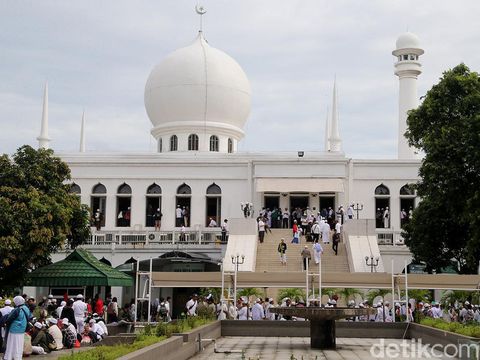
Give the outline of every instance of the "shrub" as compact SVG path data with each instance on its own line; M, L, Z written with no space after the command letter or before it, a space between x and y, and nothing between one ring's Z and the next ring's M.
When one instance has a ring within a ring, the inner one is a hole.
M433 327L438 329L455 333L462 335L473 337L480 338L480 325L474 323L470 323L464 324L456 322L447 322L441 319L424 318L419 322L423 325Z

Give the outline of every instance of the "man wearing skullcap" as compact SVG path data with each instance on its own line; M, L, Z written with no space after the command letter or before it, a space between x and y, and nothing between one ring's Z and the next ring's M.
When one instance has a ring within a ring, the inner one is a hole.
M13 360L22 359L24 343L24 334L26 329L27 323L32 316L30 311L26 305L25 307L25 299L21 296L16 296L13 300L15 306L15 310L11 311L7 320L7 329L8 333L6 349L4 356L4 360Z

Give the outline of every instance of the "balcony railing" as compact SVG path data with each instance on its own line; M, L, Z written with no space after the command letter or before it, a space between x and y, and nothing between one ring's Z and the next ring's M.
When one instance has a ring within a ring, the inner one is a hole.
M119 247L125 248L132 247L153 247L157 245L218 245L222 244L220 230L209 230L205 231L185 231L187 232L174 231L93 231L89 240L83 245L92 246L106 246L114 248Z
M378 245L404 246L405 246L404 240L402 236L401 235L401 231L397 231L392 229L380 229L376 228L377 239Z

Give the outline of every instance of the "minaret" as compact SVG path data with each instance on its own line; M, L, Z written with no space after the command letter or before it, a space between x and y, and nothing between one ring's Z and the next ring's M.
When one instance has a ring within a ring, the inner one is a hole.
M325 152L329 152L330 150L330 141L329 143L330 130L329 111L328 106L327 109L325 124L325 148Z
M79 151L82 153L86 152L85 151L85 111L83 111L81 124L80 143L80 147Z
M339 134L338 121L337 103L336 84L336 78L334 82L333 92L332 111L330 129L329 143L331 152L342 152L342 142Z
M415 159L414 149L410 147L404 135L407 129L407 119L409 110L417 108L418 104L417 85L417 78L422 72L419 60L419 56L423 54L424 50L420 48L420 42L417 35L407 32L399 36L396 42L396 49L392 53L398 60L395 64L395 73L399 78L399 103L398 144L398 159Z
M39 148L48 149L49 147L50 138L48 136L48 82L46 82L44 92L43 109L41 125L41 130L40 135L36 138L39 142Z

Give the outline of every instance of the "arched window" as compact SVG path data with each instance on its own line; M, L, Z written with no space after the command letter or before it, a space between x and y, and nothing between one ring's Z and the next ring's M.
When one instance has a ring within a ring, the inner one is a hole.
M191 187L184 183L178 187L177 192L178 195L190 195L191 193Z
M147 190L147 194L151 195L156 194L161 194L162 192L161 187L155 183L154 183L148 187Z
M178 147L178 139L176 135L172 135L170 138L170 151L177 151Z
M228 140L228 153L233 153L233 141L230 137Z
M413 185L411 184L405 184L400 190L400 195L410 196L414 196L415 194L415 189Z
M145 223L147 227L151 227L155 226L155 215L157 210L161 212L161 196L162 192L161 188L158 184L154 183L147 188L146 195L146 221Z
M382 185L377 186L375 190L375 195L390 195L390 190L389 192L388 186L387 188L384 184L380 184Z
M101 220L99 222L95 222L95 225L99 231L105 225L106 203L106 195L107 191L105 185L99 183L92 188L92 192L90 205L92 210L92 218L96 212L100 213L99 219Z
M99 183L93 187L92 192L94 194L106 194L107 191L105 186L103 184Z
M199 141L198 135L194 134L190 134L188 138L188 150L197 151L198 151L198 147Z
M210 138L210 151L218 152L219 150L219 140L217 136L213 135Z
M210 195L216 195L221 194L221 188L216 184L214 183L208 187L206 193Z
M162 148L163 144L162 143L162 138L159 138L157 144L157 149L159 153L161 153L163 149Z
M390 194L389 188L384 185L385 184L381 184L375 188L375 210L376 228L390 228L391 224Z
M130 185L124 183L118 187L117 192L117 216L116 227L129 227L131 222L131 195L132 191Z
M205 225L208 227L217 227L221 226L221 188L216 184L214 183L207 187L206 194L206 212Z
M186 228L190 226L191 212L191 187L184 183L178 187L177 191L175 213L175 226L180 228L183 224Z
M131 188L128 184L124 183L118 187L117 193L120 194L131 194L132 192Z
M415 201L416 197L415 190L415 186L412 184L407 184L400 188L400 224L402 227L409 222L413 215L413 211L415 208Z
M74 183L72 185L71 183L70 189L70 193L79 195L81 194L81 190L80 186Z

